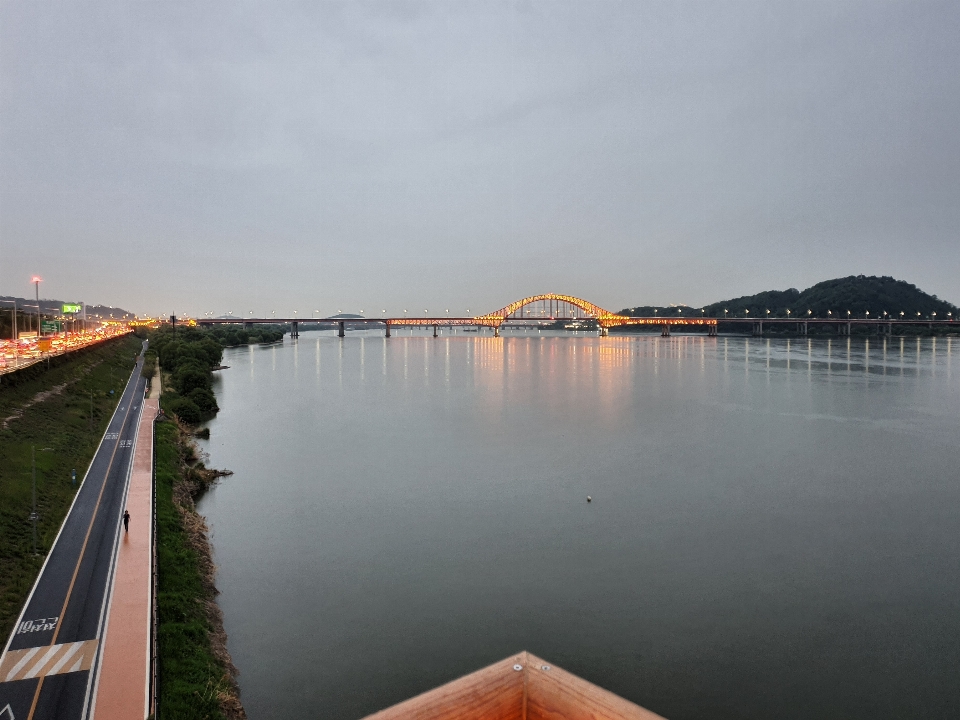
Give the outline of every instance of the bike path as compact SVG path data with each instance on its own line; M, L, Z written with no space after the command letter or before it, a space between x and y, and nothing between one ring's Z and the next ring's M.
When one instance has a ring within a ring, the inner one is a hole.
M124 530L117 557L115 577L109 603L105 632L102 641L102 658L96 684L93 720L127 720L146 717L150 710L150 682L151 668L150 645L152 610L153 497L154 423L159 412L159 400L146 399L139 423L126 506L131 515L129 530Z
M145 382L141 376L142 354L130 377L100 445L0 659L0 717L4 720L89 720L92 673L100 659L100 644L114 563L138 423L142 411Z

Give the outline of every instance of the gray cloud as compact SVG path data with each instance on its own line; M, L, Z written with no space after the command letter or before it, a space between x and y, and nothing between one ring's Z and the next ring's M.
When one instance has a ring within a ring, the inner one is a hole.
M13 0L0 5L0 279L5 293L24 293L30 273L42 273L48 295L104 301L142 311L293 311L416 307L490 310L523 295L545 291L571 292L612 308L649 302L698 304L768 288L800 287L849 273L891 274L960 303L957 245L960 150L953 125L960 109L960 9L947 2L647 3L594 2L454 3L131 3L51 4Z

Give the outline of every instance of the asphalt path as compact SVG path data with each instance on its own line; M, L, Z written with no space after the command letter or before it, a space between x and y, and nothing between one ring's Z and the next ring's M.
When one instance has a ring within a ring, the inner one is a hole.
M0 720L88 720L95 677L114 568L139 418L142 410L145 382L141 375L142 354L123 392L112 419L9 640L0 661ZM134 518L131 522L149 522L149 518Z

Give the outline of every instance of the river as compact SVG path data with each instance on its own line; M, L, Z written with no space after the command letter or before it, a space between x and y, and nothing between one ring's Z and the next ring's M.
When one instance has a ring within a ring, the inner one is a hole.
M783 339L529 334L428 336L404 330L387 339L373 331L305 333L283 345L228 349L214 388L221 408L203 445L213 466L235 471L199 503L211 529L229 648L239 669L242 698L251 720L296 717L353 720L525 649L668 718L955 718L960 703L960 338Z

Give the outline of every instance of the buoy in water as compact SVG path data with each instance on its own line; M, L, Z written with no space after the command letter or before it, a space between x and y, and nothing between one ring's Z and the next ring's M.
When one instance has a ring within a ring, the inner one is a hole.
M587 496L587 501L589 504L592 500L592 498L591 496Z

